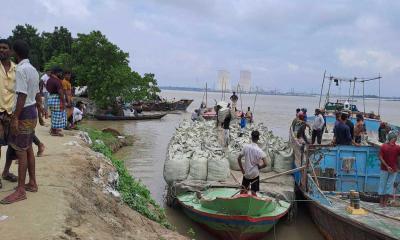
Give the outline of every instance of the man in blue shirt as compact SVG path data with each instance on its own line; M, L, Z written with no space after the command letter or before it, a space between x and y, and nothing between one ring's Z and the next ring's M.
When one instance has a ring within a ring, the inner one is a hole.
M350 128L346 123L348 119L348 115L346 114L341 114L340 119L340 120L335 126L334 132L335 134L333 141L333 144L342 145L352 145L354 142L352 138Z

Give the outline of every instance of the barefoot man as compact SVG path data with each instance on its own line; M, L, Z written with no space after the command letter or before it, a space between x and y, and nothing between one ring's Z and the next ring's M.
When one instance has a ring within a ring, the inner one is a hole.
M14 99L15 73L16 65L10 60L11 54L11 46L8 40L4 39L0 39L0 62L1 60L0 69L0 90L2 94L0 94L0 146L7 146L7 142L9 131L9 127L11 119L11 116L14 104ZM13 174L9 172L12 161L6 161L5 167L2 176L2 180L7 180L13 182L17 182L17 177ZM1 178L0 180L0 188L2 187ZM0 157L1 155L1 148L0 150Z
M27 43L18 39L14 44L13 49L15 53L18 64L16 68L16 81L15 85L16 101L14 111L11 120L11 126L9 140L9 147L7 155L10 159L18 159L19 163L18 168L18 185L15 192L0 201L3 204L9 204L26 199L26 191L37 192L38 188L35 176L35 159L32 147L33 138L38 116L37 114L36 103L39 97L39 75L37 71L30 63L28 58L29 54L29 47ZM25 185L26 173L28 169L29 182Z
M242 186L247 190L242 190L241 193L247 193L250 186L252 194L255 195L258 190L259 192L259 170L267 166L266 161L266 155L260 148L257 144L259 137L259 132L255 130L251 134L252 143L244 145L241 153L238 158L238 162L242 173L244 174L242 182ZM241 160L244 156L245 158L244 169Z
M380 207L386 207L388 202L389 196L393 194L394 190L394 185L397 175L398 168L397 165L397 160L400 153L400 146L396 145L397 137L397 132L391 131L388 135L388 142L383 144L380 149L379 158L381 162L381 168L379 188L378 193L380 196Z

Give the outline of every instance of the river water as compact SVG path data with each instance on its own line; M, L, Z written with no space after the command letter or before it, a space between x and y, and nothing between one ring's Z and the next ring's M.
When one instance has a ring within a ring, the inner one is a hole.
M125 134L135 136L135 141L133 145L122 149L116 154L118 158L123 159L132 176L141 181L149 188L154 199L158 201L160 205L164 205L163 197L166 183L163 178L163 167L168 143L176 128L183 119L190 119L191 113L194 109L199 107L200 103L206 99L203 92L176 91L166 91L161 92L162 97L169 99L179 99L184 98L195 99L186 112L175 114L169 114L160 120L144 121L121 121L117 122L103 121L92 121L86 122L91 126L99 128L112 127ZM308 109L310 115L318 104L320 98L316 97L275 96L239 94L238 108L246 110L250 105L254 113L255 121L262 122L272 130L276 135L288 140L288 128L295 114L295 109L304 107ZM281 222L276 227L276 231L271 231L266 239L278 239L305 240L318 240L323 238L314 225L306 211L304 205L300 204L298 217L294 223ZM164 206L169 220L181 234L187 235L189 229L194 230L196 239L201 240L215 239L185 216L181 211ZM388 101L381 101L381 114L384 120L400 126L400 111L396 111L400 106L400 102ZM378 100L366 100L366 111L378 111ZM208 93L208 104L212 105L217 101L221 101L221 93ZM362 101L358 99L357 106L362 110ZM229 95L226 95L225 100L229 100Z

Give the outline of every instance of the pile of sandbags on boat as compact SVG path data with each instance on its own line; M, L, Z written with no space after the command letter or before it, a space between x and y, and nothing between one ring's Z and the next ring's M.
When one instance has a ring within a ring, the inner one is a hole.
M239 138L240 130L238 120L233 120L231 124L230 138L230 142L227 148L222 147L221 129L216 128L216 121L211 121L191 122L185 121L180 124L170 142L164 167L164 178L168 184L185 180L198 181L225 181L230 175L230 170L241 170L237 161L238 156L242 150L244 144L251 142L251 132L257 129L260 133L260 139L258 143L261 149L266 153L267 159L267 168L260 170L263 172L275 171L280 172L292 169L293 159L293 152L289 145L280 138L275 136L263 124L251 124L246 127L243 135Z

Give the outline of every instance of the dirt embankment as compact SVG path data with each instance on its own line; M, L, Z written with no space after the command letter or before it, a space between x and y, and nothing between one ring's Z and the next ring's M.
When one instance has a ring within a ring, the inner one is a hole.
M116 180L112 178L115 168L101 155L94 152L81 140L76 136L77 132L69 132L64 138L50 137L47 128L39 126L36 132L41 141L45 143L46 147L45 156L36 159L36 172L40 191L36 193L27 193L27 200L9 205L0 205L0 233L1 239L141 239L187 239L177 233L169 230L141 215L124 204L119 198L114 196L107 189L111 190ZM3 180L3 187L0 191L0 199L12 192L16 184L8 182ZM4 165L5 148L2 148L2 158L0 166ZM17 172L17 165L13 163L12 170L13 174ZM2 220L2 216L7 216L6 220Z

